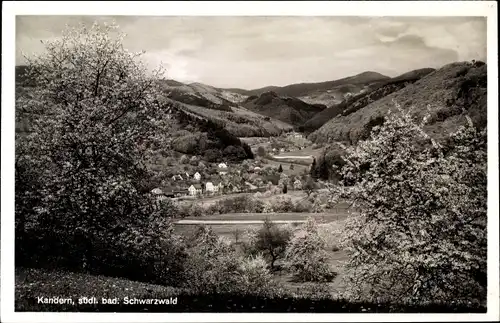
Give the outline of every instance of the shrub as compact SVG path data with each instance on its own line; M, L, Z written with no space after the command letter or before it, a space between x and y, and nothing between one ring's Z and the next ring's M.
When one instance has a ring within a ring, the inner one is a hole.
M246 294L256 295L271 296L273 295L273 291L277 289L276 283L274 283L272 275L268 268L268 265L263 256L259 254L258 255L246 257L240 261L238 284L238 290L239 294L248 295Z
M273 185L278 185L280 180L280 174L278 173L272 173L270 174L265 174L263 175L263 179L265 182L269 182Z
M271 206L272 205L273 212L281 212L279 213L293 212L295 208L295 206L290 197L285 197L281 196L276 198L274 201L270 202Z
M257 150L257 152L258 156L265 157L267 154L265 148L263 146L259 146Z
M189 162L192 166L196 166L198 165L199 159L197 156L192 156L189 161Z
M313 204L310 202L306 200L302 200L294 203L293 212L305 213L306 212L313 212Z
M181 165L182 164L187 164L189 161L189 157L186 155L182 155L179 161Z
M309 281L320 282L331 281L335 276L328 264L327 254L325 250L326 244L319 234L316 222L310 217L305 225L304 231L298 233L293 236L285 252L285 267L292 272L297 279L304 282Z
M193 203L184 203L177 206L177 216L181 218L192 216L197 217L202 216L206 214L214 214L212 213L208 213L212 210L209 208L205 209L200 205L196 202L191 202Z
M232 197L217 201L213 207L215 209L221 214L230 213L261 213L263 209L263 203L261 200L255 199L250 196L246 195Z
M221 151L216 149L207 149L204 154L204 158L209 162L217 162L222 161L223 158L222 155Z
M199 227L192 240L188 253L188 257L186 262L184 280L186 288L199 295L210 294L220 294L259 295L263 296L270 295L277 289L272 280L272 276L267 268L267 264L260 255L253 257L241 258L236 252L223 238L217 236L211 229L204 227Z
M308 196L309 197L317 188L317 186L313 178L312 177L308 177L304 186L304 189Z
M400 112L390 114L383 126L375 129L369 140L360 143L349 152L344 172L345 180L337 196L350 198L361 211L360 215L351 219L346 225L343 245L350 255L346 276L352 297L367 297L375 299L414 301L429 301L486 300L486 187L487 170L486 131L477 131L471 124L450 135L445 145L438 144L427 136L422 129L426 119L419 125L415 122L409 112L404 111L397 106Z

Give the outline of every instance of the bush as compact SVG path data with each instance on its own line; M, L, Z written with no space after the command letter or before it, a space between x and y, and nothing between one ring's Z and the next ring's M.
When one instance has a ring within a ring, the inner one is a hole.
M214 214L208 212L214 210L210 209L205 209L200 205L196 202L193 202L193 203L186 204L188 203L180 204L177 208L177 216L181 218L189 217L191 216L195 217L199 217L208 214Z
M182 155L179 161L181 165L182 164L187 164L189 161L189 157L186 155Z
M271 182L273 186L274 185L278 185L280 180L280 174L278 173L273 173L269 174L264 174L263 177L263 181L266 182Z
M274 283L272 275L268 267L268 265L263 256L259 254L255 256L250 256L241 260L239 268L238 287L239 294L248 295L247 294L269 296L273 295L273 291L277 289L276 283Z
M259 146L257 150L257 152L258 156L265 157L267 154L265 148L263 146Z
M216 149L207 149L204 154L204 158L209 162L217 162L222 161L223 158L222 155L221 151Z
M223 214L228 213L261 213L263 209L263 203L261 200L252 198L251 196L245 195L222 199L218 201L211 207L215 210L217 210L217 213Z
M327 282L332 280L336 276L329 267L327 254L325 250L326 244L319 234L316 222L311 217L305 225L304 231L294 235L285 251L285 267L292 272L299 281Z
M304 186L304 191L307 193L308 197L317 189L317 186L313 178L312 177L308 177Z
M205 227L199 227L188 250L189 255L186 262L184 280L186 288L199 295L210 294L228 294L232 293L242 295L271 295L276 288L272 281L272 277L263 258L258 255L255 257L241 258L231 246L222 238L217 236L212 230Z

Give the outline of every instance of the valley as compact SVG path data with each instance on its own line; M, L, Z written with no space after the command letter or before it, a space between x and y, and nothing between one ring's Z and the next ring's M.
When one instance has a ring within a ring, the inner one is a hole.
M206 313L219 305L209 297L229 297L228 303L242 311L248 305L231 299L252 297L265 304L251 311L272 310L268 302L302 302L312 310L317 302L344 302L339 312L367 303L369 311L382 299L395 308L445 303L451 299L467 306L484 305L485 285L487 66L483 61L460 61L432 67L411 63L406 71L385 61L344 68L358 50L330 51L318 60L317 74L310 75L294 65L276 74L268 58L272 45L287 43L269 35L265 49L253 52L263 63L233 71L229 65L214 69L202 59L187 59L193 53L180 42L177 55L187 55L172 76L150 71L122 46L121 40L111 41L111 26L89 28L65 35L74 42L57 42L48 47L49 56L16 66L16 189L16 307L24 311L45 308L33 303L33 294L50 291L62 297L81 296L95 288L97 295L111 299L114 294L148 298L172 296L206 302L199 306ZM228 58L211 45L211 41L193 41L193 46L206 46L206 56L219 64ZM307 44L290 52L313 57ZM376 39L384 51L400 48ZM199 80L217 80L228 87L208 85ZM413 54L413 43L401 35L409 49L401 52ZM339 59L338 70L322 66ZM247 83L252 73L268 76ZM230 87L253 83L258 89ZM233 50L243 56L252 49ZM228 32L224 24L216 34ZM293 312L299 309L287 305L286 311ZM390 77L375 70L391 72ZM241 66L242 57L233 66Z

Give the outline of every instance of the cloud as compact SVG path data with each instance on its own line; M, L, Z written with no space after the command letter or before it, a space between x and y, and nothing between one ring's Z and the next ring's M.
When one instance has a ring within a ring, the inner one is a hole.
M429 67L438 67L457 60L486 59L486 19L479 17L273 17L261 17L131 16L70 17L66 16L25 16L17 18L16 43L16 59L22 64L21 49L30 52L39 52L44 49L39 40L57 37L66 24L91 23L95 20L102 22L115 20L123 32L128 33L123 45L132 51L146 50L145 60L148 66L155 67L162 61L168 64L168 77L182 81L195 81L222 87L255 88L270 85L284 85L294 83L333 80L369 70L393 76L418 68Z

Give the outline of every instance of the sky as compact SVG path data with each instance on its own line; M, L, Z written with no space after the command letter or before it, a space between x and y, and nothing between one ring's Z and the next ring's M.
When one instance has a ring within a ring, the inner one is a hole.
M252 89L271 85L282 86L295 83L330 81L368 71L373 71L393 77L415 69L429 67L438 68L448 63L475 59L486 61L486 18L478 17L372 17L340 16L336 17L294 16L249 17L237 16L202 17L195 16L16 16L16 66L24 63L23 53L42 53L44 48L40 40L50 40L60 36L66 24L72 25L80 23L107 22L115 21L127 35L123 46L132 51L146 50L143 61L152 69L163 63L167 71L165 77L186 83L199 82L218 87Z

